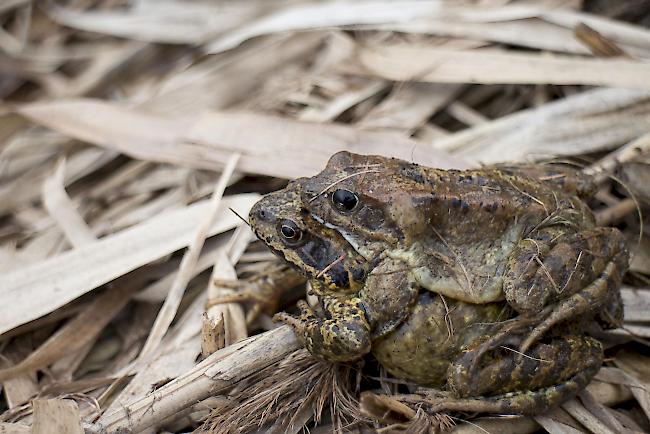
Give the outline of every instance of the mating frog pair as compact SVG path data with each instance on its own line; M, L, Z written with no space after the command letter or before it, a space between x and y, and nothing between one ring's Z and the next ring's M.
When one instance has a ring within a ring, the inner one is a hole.
M592 213L581 199L594 191L590 178L566 167L542 166L497 167L463 171L427 168L396 159L339 152L331 158L326 168L318 175L293 181L283 190L265 196L251 210L249 220L255 234L275 252L306 274L321 305L315 310L302 301L300 318L281 313L275 318L292 326L311 354L333 362L353 361L371 352L390 373L409 382L445 390L449 397L439 410L451 410L531 414L542 412L570 397L587 384L602 364L603 353L600 342L584 333L598 327L615 327L623 319L619 287L629 259L624 237L616 229L596 227Z

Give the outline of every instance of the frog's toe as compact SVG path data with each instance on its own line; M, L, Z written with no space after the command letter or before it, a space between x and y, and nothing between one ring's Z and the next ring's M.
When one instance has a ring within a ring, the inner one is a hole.
M280 322L288 325L292 327L299 334L303 332L305 328L305 324L302 320L284 312L278 312L273 317L273 322Z
M316 316L315 315L313 311L313 310L305 300L299 300L296 304L300 311L300 314L301 318L310 319Z

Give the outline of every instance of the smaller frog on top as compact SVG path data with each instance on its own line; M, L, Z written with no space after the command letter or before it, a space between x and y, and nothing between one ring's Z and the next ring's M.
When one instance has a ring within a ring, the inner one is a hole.
M604 324L615 327L623 319L619 288L620 281L628 266L628 252L625 239L615 228L596 227L593 215L581 198L596 190L590 177L565 166L517 166L468 170L445 170L430 168L396 159L339 152L332 157L323 171L316 176L299 180L303 205L311 217L341 234L360 255L366 258L388 257L402 261L419 286L454 299L479 304L504 300L519 313L544 319L522 346L523 351L553 326L578 315L595 313Z

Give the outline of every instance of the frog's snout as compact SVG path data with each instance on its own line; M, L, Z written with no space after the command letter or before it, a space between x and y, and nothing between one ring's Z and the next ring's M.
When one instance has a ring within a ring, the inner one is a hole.
M259 223L264 222L270 222L274 218L273 214L264 207L263 200L261 200L254 204L249 213L248 220L249 223L253 229L258 226Z

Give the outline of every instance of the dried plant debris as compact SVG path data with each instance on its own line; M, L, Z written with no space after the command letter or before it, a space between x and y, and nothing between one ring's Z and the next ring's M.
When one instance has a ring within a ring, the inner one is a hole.
M454 421L450 416L442 413L428 412L423 409L422 405L417 404L413 405L408 405L392 396L388 395L380 395L370 392L365 392L361 395L360 402L360 407L362 413L376 422L386 426L377 431L385 433L398 432L429 433L434 433L447 430L454 426Z
M305 415L309 419L313 417L316 424L320 424L324 409L328 407L331 411L330 416L338 431L350 429L359 423L366 421L359 412L359 405L355 397L355 388L358 384L357 377L361 374L357 367L330 364L316 359L303 349L293 353L284 359L252 375L228 395L229 407L214 410L202 427L202 431L214 433L247 433L267 425L277 432L292 431L304 424Z
M650 334L650 199L648 192L650 145L650 1L611 2L596 0L398 0L354 1L268 0L64 1L4 0L0 10L0 433L46 432L51 425L67 432L246 432L345 431L366 432L603 432L650 431L650 381L646 367ZM442 168L468 168L493 163L559 161L577 165L598 178L598 191L590 203L600 224L617 226L629 239L633 257L621 291L627 316L622 327L604 334L607 362L584 393L552 412L534 418L432 413L411 387L385 376L371 356L355 366L330 366L307 355L288 327L277 327L270 318L279 310L296 312L296 302L306 296L304 278L276 263L241 220L261 195L285 186L288 180L317 173L332 154L343 149L358 153L387 155Z

